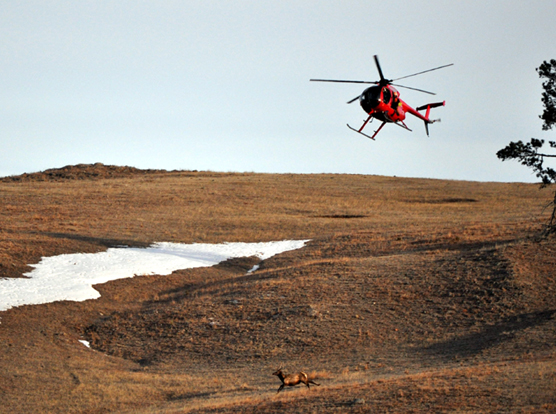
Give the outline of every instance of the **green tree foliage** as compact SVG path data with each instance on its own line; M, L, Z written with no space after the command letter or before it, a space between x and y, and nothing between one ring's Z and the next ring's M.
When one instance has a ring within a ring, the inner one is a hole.
M530 142L524 143L521 141L515 142L511 142L504 148L497 152L497 157L503 161L511 159L516 159L523 165L533 170L537 177L541 179L542 187L556 183L556 169L546 165L547 159L556 158L556 141L548 141L547 147L545 147L545 140L531 138ZM542 94L542 100L544 107L543 113L540 117L543 121L542 130L551 130L556 124L556 60L552 60L543 62L537 70L540 78L545 80L542 85L544 90ZM556 191L554 197L550 204L552 208L552 214L547 228L547 232L556 232Z

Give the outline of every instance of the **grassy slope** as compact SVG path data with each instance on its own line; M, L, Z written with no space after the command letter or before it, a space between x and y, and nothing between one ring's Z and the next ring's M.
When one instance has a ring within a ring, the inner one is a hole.
M16 308L0 314L0 412L48 411L53 412L273 412L283 408L296 411L408 412L453 411L466 412L516 411L554 412L556 389L554 278L555 253L554 240L538 242L528 238L543 220L541 213L549 194L534 185L411 179L350 175L283 175L188 172L133 171L123 174L106 174L98 167L83 180L67 180L57 172L43 181L0 182L0 276L17 277L42 256L70 252L92 252L123 244L143 246L156 241L205 242L313 239L307 247L266 260L255 274L245 275L257 259L238 259L207 269L179 271L168 277L145 277L116 281L98 287L103 297L82 303L66 302ZM309 390L289 389L275 396L279 383L270 373L281 363L289 370L304 369L318 377L323 386ZM90 340L93 352L76 341L81 338Z

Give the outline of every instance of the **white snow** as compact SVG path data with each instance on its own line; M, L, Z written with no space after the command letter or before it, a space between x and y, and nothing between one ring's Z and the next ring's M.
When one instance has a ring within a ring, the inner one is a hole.
M90 343L88 341L84 340L79 340L77 341L81 343L88 348L92 348L90 346Z
M29 265L35 269L23 275L28 278L8 279L0 279L0 312L17 306L48 303L62 300L81 301L98 298L101 294L91 286L113 280L143 275L167 275L178 269L182 269L212 266L230 258L256 256L263 260L280 253L302 248L309 240L287 240L282 241L255 243L191 244L165 243L156 243L147 248L111 248L104 252L69 254L42 258L38 264Z

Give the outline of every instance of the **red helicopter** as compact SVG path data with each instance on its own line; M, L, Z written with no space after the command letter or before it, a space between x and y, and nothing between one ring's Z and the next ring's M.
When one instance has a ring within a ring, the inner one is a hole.
M369 115L360 128L356 129L347 124L350 129L363 135L373 140L386 123L393 123L406 129L411 131L404 122L407 112L424 121L427 135L429 135L428 125L440 120L431 120L429 116L431 108L433 108L445 105L445 101L441 102L426 104L415 109L399 98L399 92L392 86L395 86L435 95L434 93L420 89L394 84L392 82L454 65L452 64L445 65L391 80L384 77L377 55L373 55L380 77L380 81L365 81L343 80L319 79L311 79L309 81L369 84L375 85L366 89L357 97L347 102L349 104L359 99L362 108ZM364 128L374 117L382 122L379 128L370 136L362 132ZM427 110L424 115L417 111Z

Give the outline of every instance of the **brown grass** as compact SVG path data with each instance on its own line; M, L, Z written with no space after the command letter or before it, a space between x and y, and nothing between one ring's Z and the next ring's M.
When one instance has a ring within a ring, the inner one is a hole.
M206 242L312 239L307 247L265 260L257 272L245 274L259 259L235 259L211 268L177 271L166 277L151 276L115 281L95 287L103 294L99 300L19 307L0 314L0 412L146 412L277 412L554 412L556 407L555 241L532 239L548 215L542 212L551 189L539 191L537 185L463 182L352 175L229 174L205 172L142 171L99 165L72 167L0 182L0 277L19 277L43 256L74 252L96 252L115 245L145 246L155 241ZM289 371L304 370L319 379L322 387L296 387L275 395L280 382L271 373L283 363ZM83 338L93 343L91 351L76 340Z

